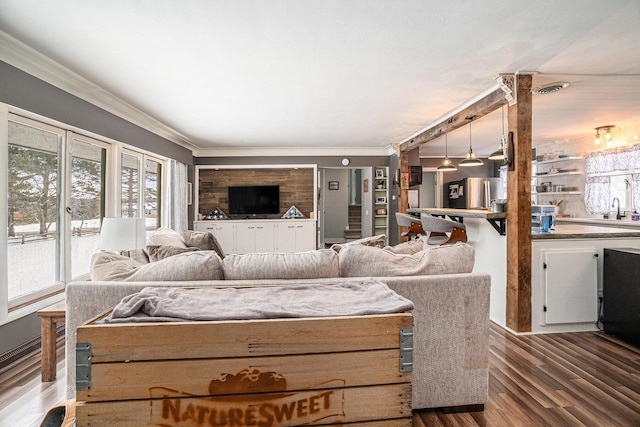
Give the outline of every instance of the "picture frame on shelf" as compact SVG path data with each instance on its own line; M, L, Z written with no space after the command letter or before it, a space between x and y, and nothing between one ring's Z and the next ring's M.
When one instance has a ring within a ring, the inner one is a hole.
M376 203L387 203L387 198L385 197L377 197L376 199Z
M375 173L375 177L378 178L384 178L384 170L380 169L377 169Z

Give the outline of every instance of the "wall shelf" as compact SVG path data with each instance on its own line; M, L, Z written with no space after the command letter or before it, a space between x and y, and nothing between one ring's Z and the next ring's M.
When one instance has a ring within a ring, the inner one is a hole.
M581 160L584 158L580 156L573 156L575 157L570 157L558 158L550 160L540 161L533 160L532 163L539 165L548 164L567 161L577 160Z
M545 195L579 195L583 194L583 192L577 191L563 191L561 192L532 192L532 195L544 196Z
M550 178L559 176L574 175L580 175L584 174L580 171L573 171L569 172L560 172L556 173L536 174L531 177L535 179L539 178L543 179L546 178Z
M388 237L389 233L389 220L388 216L389 202L389 171L388 167L374 167L374 175L372 180L374 209L374 235L378 235L383 234ZM379 214L375 213L380 209L384 209L385 214Z

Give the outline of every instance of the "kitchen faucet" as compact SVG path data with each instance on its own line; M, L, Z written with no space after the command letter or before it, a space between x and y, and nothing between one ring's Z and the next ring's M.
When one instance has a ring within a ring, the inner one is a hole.
M615 207L615 203L616 201L618 202L616 219L619 220L626 216L625 215L621 215L620 210L620 200L616 197L614 197L612 203L612 207Z

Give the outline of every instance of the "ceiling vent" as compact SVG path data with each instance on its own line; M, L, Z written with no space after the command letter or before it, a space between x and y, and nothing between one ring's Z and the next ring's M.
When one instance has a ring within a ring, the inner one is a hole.
M540 95L549 94L557 92L571 85L567 82L556 82L537 87L532 90L533 94Z

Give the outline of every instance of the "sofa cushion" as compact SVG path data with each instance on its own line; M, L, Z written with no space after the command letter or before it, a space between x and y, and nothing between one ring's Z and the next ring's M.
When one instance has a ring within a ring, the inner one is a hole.
M225 255L215 236L210 232L204 232L188 230L183 230L182 234L182 238L185 244L189 247L194 247L198 248L202 250L213 250L221 257L219 258L224 258Z
M340 244L335 244L331 246L331 249L339 253L342 248L349 245L359 245L372 246L380 248L384 247L386 243L386 235L382 234L380 235L372 236L359 239Z
M141 264L129 258L114 253L100 252L93 255L91 263L90 274L92 281L185 281L208 280L223 280L223 275L221 258L213 251L202 251L198 250L180 254L147 264Z
M187 246L184 242L182 238L181 234L171 229L167 228L159 227L153 234L147 238L147 245L166 246L172 246L186 248Z
M283 279L307 279L333 277L339 277L339 265L337 253L330 249L322 249L313 251L294 253L267 253L233 254L227 255L222 261L225 279L232 280Z
M413 239L415 240L410 240L406 242L401 243L394 246L385 246L383 249L393 253L400 254L414 254L421 251L425 249L424 241L421 239Z
M150 245L146 247L149 255L149 261L154 262L159 261L165 258L179 254L187 252L197 251L201 249L194 247L189 247L185 248L174 246L170 246Z
M473 247L465 243L458 243L454 245L445 245L428 248L414 254L398 254L378 248L360 245L352 245L344 247L339 253L340 273L341 277L368 277L428 275L466 273L471 272L475 261L475 251Z

